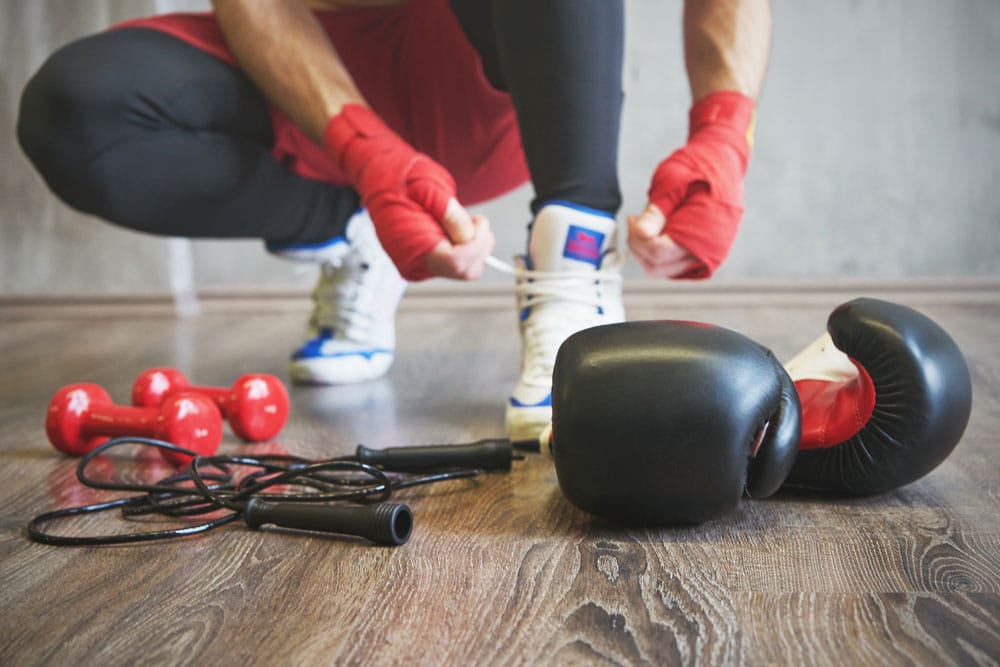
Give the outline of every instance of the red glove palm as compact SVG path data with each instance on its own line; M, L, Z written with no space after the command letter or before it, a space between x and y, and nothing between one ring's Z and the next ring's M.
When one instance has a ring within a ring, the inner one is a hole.
M449 239L440 223L451 199L456 196L456 185L451 175L440 165L429 157L416 151L396 134L369 108L350 103L329 121L324 133L324 145L345 172L371 215L379 240L403 277L409 280L423 280L433 275L426 265L425 257L443 240L462 242L467 239Z
M666 218L666 225L660 230L690 254L694 260L684 272L672 277L698 279L710 277L726 257L734 241L743 212L743 181L749 158L752 140L754 103L751 98L734 91L718 91L699 100L690 110L690 127L688 144L673 153L656 168L648 194L650 204L655 205Z

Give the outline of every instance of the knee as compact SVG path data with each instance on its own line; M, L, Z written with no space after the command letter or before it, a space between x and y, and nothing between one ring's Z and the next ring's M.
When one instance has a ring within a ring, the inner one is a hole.
M27 83L21 96L16 125L16 136L22 150L55 194L71 205L81 207L77 199L84 197L89 186L80 180L86 175L81 166L101 145L114 103L107 99L109 87L100 83L107 80L109 74L87 57L92 50L81 41L70 44L53 53Z
M80 72L74 72L72 54L63 49L53 54L28 82L21 96L16 128L17 139L23 151L47 181L60 180L60 176L74 160L72 155L74 144L73 135L79 132L79 110L84 91L79 81Z
M27 83L21 97L17 123L17 138L23 150L36 165L49 162L48 158L54 148L64 141L65 135L71 131L73 123L69 111L78 105L77 98L81 91L74 79L71 63L64 49L53 54L41 67Z

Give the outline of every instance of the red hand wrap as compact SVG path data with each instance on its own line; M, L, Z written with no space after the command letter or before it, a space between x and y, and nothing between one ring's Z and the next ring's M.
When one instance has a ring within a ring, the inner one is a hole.
M429 157L416 151L395 133L369 108L350 103L327 123L324 133L324 146L345 172L371 215L380 242L405 279L415 281L432 277L425 263L425 257L440 241L448 238L439 221L443 219L449 200L456 195L456 185L450 173Z
M735 91L717 91L699 100L690 110L690 127L688 144L673 153L656 168L648 194L649 201L657 206L668 219L664 231L699 261L698 265L679 277L691 279L709 278L726 257L734 241L743 212L743 180L751 151L754 114L754 101L750 98Z

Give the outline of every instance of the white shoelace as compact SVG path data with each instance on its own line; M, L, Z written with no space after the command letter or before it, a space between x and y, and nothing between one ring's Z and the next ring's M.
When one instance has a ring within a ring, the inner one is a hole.
M625 260L625 255L612 251L598 270L538 271L507 263L492 256L486 258L487 265L502 273L514 276L518 312L531 307L531 313L524 322L524 360L526 377L536 377L542 385L550 382L554 352L569 335L601 321L598 313L614 306L607 298L617 292L622 282L621 268ZM371 268L358 256L349 256L339 265L323 265L321 278L314 291L315 305L311 322L315 328L331 328L339 339L370 340L375 334L376 321L370 304L363 303L366 292L366 279L376 279Z
M621 268L624 262L624 256L615 252L602 263L602 268L596 270L537 271L516 265L512 266L492 256L487 257L486 262L492 268L515 277L515 289L519 313L530 307L530 313L523 323L524 329L523 381L545 387L550 385L555 352L564 340L571 334L601 322L601 313L620 306L614 305L610 299L611 293L617 293L622 282Z
M358 258L346 258L340 266L325 264L321 267L321 278L314 291L315 307L312 316L312 325L317 328L332 328L338 338L366 340L372 336L374 323L371 310L361 297L364 293L365 279L370 273L369 267Z

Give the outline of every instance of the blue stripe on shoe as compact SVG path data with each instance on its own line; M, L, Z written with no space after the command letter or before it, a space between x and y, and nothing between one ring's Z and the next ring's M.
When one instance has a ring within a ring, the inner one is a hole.
M333 353L323 352L322 347L330 338L315 338L308 341L292 354L292 359L310 359L339 358L355 356L362 357L369 360L377 355L388 354L393 354L394 350L387 348L375 348L363 350L353 350Z
M535 403L525 403L519 400L515 397L511 396L509 400L512 407L522 408L541 407L551 407L552 401L551 392L545 398Z

